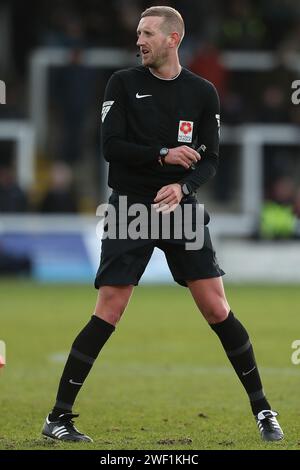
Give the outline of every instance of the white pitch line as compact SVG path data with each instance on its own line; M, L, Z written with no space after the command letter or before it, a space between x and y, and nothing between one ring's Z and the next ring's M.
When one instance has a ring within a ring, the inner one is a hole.
M68 352L64 351L60 351L62 352L57 352L53 353L48 356L48 360L51 362L58 363L63 363L67 360L68 354Z
M168 374L173 375L198 374L215 374L229 375L233 374L233 369L229 366L215 366L184 364L179 364L175 365L171 364L164 364L164 365L149 363L135 363L127 361L129 362L126 364L118 364L106 362L102 364L104 374L110 371L114 374L117 369L119 375L136 374L147 376L164 375ZM300 367L295 366L285 367L267 367L261 366L259 369L263 375L271 375L300 376ZM68 352L64 351L59 351L53 353L48 356L48 361L56 363L64 363L68 356Z

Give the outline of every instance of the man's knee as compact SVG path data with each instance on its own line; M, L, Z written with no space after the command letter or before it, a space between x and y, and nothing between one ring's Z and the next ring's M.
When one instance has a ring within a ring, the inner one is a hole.
M99 293L98 298L96 305L95 314L104 320L111 324L115 325L117 324L126 308L132 292L133 286L104 286L99 289Z
M201 311L203 315L209 324L214 324L219 323L225 320L228 316L230 309L230 308L226 300L222 297L220 297L209 304L202 307Z

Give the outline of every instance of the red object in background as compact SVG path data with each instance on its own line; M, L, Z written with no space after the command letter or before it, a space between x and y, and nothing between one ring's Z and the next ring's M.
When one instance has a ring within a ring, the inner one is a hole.
M229 72L221 62L220 58L220 54L217 48L212 45L208 45L198 51L189 65L189 69L196 74L204 78L213 83L217 90L219 94L221 99L227 94L229 74Z

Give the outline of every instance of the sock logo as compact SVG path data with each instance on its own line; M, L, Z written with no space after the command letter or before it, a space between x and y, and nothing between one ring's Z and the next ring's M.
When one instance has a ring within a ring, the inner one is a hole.
M256 366L253 367L253 368L246 372L242 372L242 375L245 376L249 374L256 369Z
M83 383L79 383L74 381L71 379L69 381L70 385L71 384L80 386L84 384Z

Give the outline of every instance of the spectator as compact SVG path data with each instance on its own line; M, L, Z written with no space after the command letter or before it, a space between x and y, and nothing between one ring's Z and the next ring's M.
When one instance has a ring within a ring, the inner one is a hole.
M19 255L13 254L5 250L0 246L0 276L13 275L30 275L32 268L32 263L30 259L27 255Z
M28 209L28 205L27 196L19 186L15 180L14 172L12 168L8 166L0 166L0 212L4 213L19 212L24 212Z
M295 192L294 203L293 207L295 215L296 215L299 220L300 218L300 187L298 187Z
M64 162L57 162L53 164L51 172L51 178L50 189L46 194L40 206L40 211L44 213L74 213L78 211L78 205L76 197L72 187L72 171Z
M282 176L273 183L271 194L271 200L265 201L261 214L261 220L260 233L263 238L272 239L283 239L295 237L296 231L296 219L293 208L295 193L295 184L292 178L287 176Z
M287 122L289 118L288 108L288 104L285 96L286 92L285 90L275 84L271 84L267 86L263 92L260 109L256 118L262 122L276 123Z
M260 16L259 8L249 0L232 0L225 3L225 12L222 23L223 24L221 36L220 40L223 48L232 49L259 49L263 47L266 32L266 28Z

